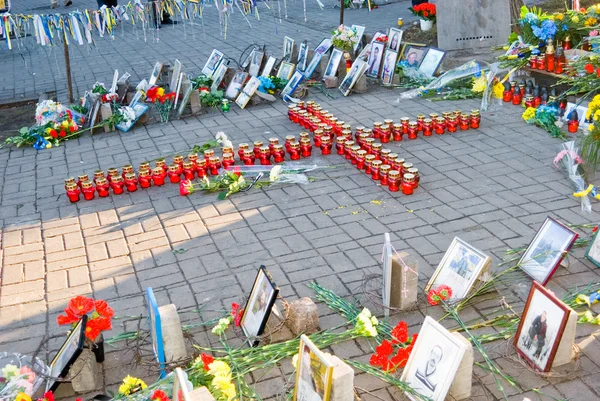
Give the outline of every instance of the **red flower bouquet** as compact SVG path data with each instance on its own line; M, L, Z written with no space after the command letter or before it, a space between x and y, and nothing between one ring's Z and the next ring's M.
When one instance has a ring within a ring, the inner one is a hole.
M372 366L381 367L384 372L394 373L397 369L401 369L405 367L418 335L414 333L411 339L408 333L408 326L406 322L401 321L392 329L392 340L383 340L381 344L376 348L376 352L371 357L369 362Z
M165 93L165 90L161 87L156 86L149 89L146 93L146 100L154 104L159 113L161 118L161 122L168 122L170 113L173 108L176 95L176 92Z
M443 284L435 288L430 290L427 297L428 303L433 306L437 305L441 302L450 299L452 296L452 289L448 286Z
M111 330L112 328L111 318L115 315L112 308L108 306L107 302L103 300L95 300L81 295L71 299L64 311L66 315L59 315L57 318L58 325L65 325L69 324L75 326L83 316L91 312L91 316L88 316L85 332L86 338L93 342L98 338L102 331Z
M424 20L429 20L436 21L436 8L435 4L431 3L423 3L413 6L408 9L415 15Z

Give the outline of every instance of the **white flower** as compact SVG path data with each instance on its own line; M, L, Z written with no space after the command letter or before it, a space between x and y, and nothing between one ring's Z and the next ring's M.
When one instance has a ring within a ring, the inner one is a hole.
M225 141L229 140L228 139L227 135L223 132L219 131L221 132L217 132L217 135L216 133L215 137L217 141L217 142L222 143Z
M293 356L292 361L292 365L296 370L298 367L298 362L299 354L297 353Z
M238 183L238 185L243 186L241 185L245 184L245 180L243 176L240 176L237 181Z
M278 166L273 167L270 172L270 180L271 182L275 182L279 177L282 168L280 165L276 165Z
M123 106L122 108L121 106L121 111L125 120L125 121L129 122L130 121L135 121L136 117L135 111L131 107L127 106Z
M233 145L231 141L227 139L222 142L221 143L222 147L233 147Z

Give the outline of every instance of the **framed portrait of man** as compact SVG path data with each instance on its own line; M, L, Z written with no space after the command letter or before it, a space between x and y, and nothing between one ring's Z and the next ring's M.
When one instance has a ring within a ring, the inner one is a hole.
M385 44L381 42L372 42L371 47L371 52L368 59L368 65L366 75L372 77L377 78L380 74L381 65L385 48Z
M263 333L265 327L278 294L279 290L271 278L265 266L260 266L249 297L245 307L244 312L240 324L250 346L256 346L259 341L257 337Z
M214 49L211 54L209 58L202 69L202 73L208 77L212 77L213 74L221 61L224 57L224 54L216 49Z
M356 60L342 81L339 87L344 96L347 96L358 80L362 75L365 71L367 67L367 63L362 60Z
M329 401L331 395L333 378L333 366L327 358L304 333L300 338L300 342L297 361L296 378L293 401Z
M406 43L402 48L400 64L403 67L407 67L414 68L418 69L428 49L425 45L416 44L412 43Z
M251 55L251 60L249 68L249 75L254 77L259 75L261 65L263 60L264 54L262 51L254 50L252 56Z
M235 99L239 94L244 83L248 77L248 73L243 71L237 71L228 86L225 93L225 97L231 99Z
M398 58L398 53L391 49L387 49L385 52L382 69L381 76L381 80L382 84L387 86L391 85L396 66L397 56Z
M281 93L282 98L285 100L289 96L293 95L299 84L301 83L304 78L304 74L299 71L296 70L284 88Z
M298 60L296 65L296 69L301 72L304 72L307 66L308 62L307 60L308 56L308 45L306 40L301 43L298 54Z
M326 68L324 75L324 77L334 77L337 75L337 71L339 66L339 64L343 57L343 51L339 49L334 48Z

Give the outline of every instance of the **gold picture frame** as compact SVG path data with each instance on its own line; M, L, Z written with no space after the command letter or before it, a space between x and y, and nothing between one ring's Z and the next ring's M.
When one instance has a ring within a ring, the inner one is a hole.
M293 401L311 400L330 401L333 378L333 370L334 366L307 336L303 334L300 338L299 348L297 361L296 378Z

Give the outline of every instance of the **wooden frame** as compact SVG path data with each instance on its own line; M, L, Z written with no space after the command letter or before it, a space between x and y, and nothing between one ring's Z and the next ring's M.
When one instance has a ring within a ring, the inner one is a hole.
M490 257L459 238L455 237L451 243L427 285L425 288L426 293L441 284L449 285L453 290L452 298L449 300L451 303L459 301L467 295L483 271L491 262ZM473 257L479 258L478 264L471 261ZM455 261L455 266L450 265ZM456 256L460 256L457 262Z
M596 242L599 238L598 235L598 231L596 231L589 246L586 251L585 256L585 257L593 263L598 267L600 267L600 242L596 243Z
M243 88L243 89L236 99L236 103L240 108L244 109L252 96L256 93L260 84L260 80L254 76L249 78L250 79Z
M547 217L519 261L518 264L522 270L535 280L541 283L542 285L546 285L577 238L578 234L551 217ZM557 249L553 249L554 238L544 238L554 227L554 233L550 233L550 235L563 232L568 234L562 242L563 245ZM545 266L549 254L554 256L549 265ZM543 239L545 244L541 245Z
M514 339L513 344L518 353L531 365L536 369L545 372L550 371L570 314L570 309L552 293L534 280ZM545 362L534 360L537 349L531 356L522 348L527 348L528 352L533 345L534 340L538 340L539 358L543 358L547 355ZM553 329L556 329L556 334L550 348L543 351L548 332L553 333ZM557 314L562 311L563 315L558 325L552 325L549 329L548 325L549 319L556 322ZM542 303L541 308L537 308L536 311L531 311L533 301ZM536 316L532 321L528 313L538 313L539 310L543 310L541 314ZM546 302L549 301L556 309L549 312L545 309L550 305ZM544 343L541 349L539 343L543 331ZM527 328L527 332L522 336L524 327ZM538 292L541 298L534 298Z
M400 62L406 62L406 67L418 68L426 54L428 49L426 45L422 44L414 43L405 43L402 48L400 58ZM407 59L407 55L409 51L413 48L417 50L422 50L417 48L422 48L423 53L419 58L417 63L413 65L409 63Z
M291 78L295 70L295 64L286 62L282 62L279 67L277 74L277 78L288 80ZM287 67L289 66L289 68L284 68L284 66ZM288 72L285 75L284 72Z
M256 337L263 333L279 291L278 287L274 283L264 265L260 265L250 295L246 303L240 325L245 335L250 346L256 346L259 341ZM250 323L246 320L250 318L250 313L258 319L258 327L251 327L250 325L256 326L257 320Z
M301 400L322 401L329 401L331 394L333 378L333 365L305 334L300 337L296 375L296 380L293 399L295 401ZM324 372L315 378L315 370L320 371L324 365ZM302 392L309 392L313 393L305 396ZM312 368L317 364L317 369Z
M83 350L85 341L85 330L87 322L87 315L84 315L82 318L71 331L67 338L55 356L50 364L50 377L65 378L68 374L71 367L80 355ZM47 391L54 391L57 389L61 382L50 379L49 378L46 387Z

